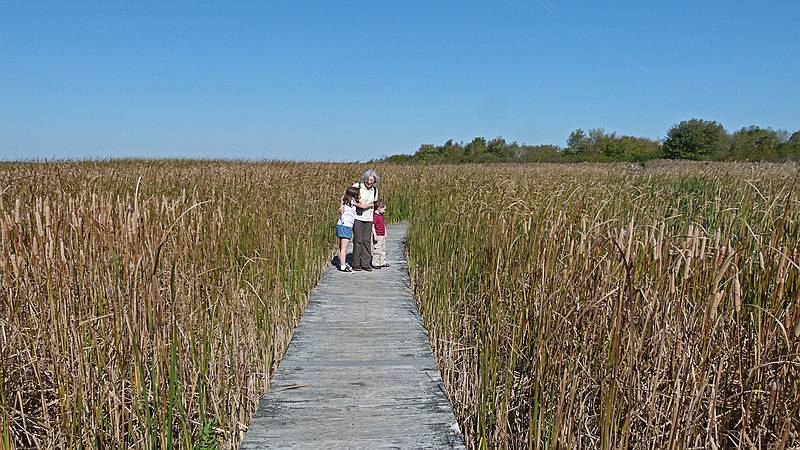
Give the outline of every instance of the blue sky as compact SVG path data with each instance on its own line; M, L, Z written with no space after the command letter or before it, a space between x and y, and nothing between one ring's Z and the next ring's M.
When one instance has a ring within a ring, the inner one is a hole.
M573 128L597 128L660 139L673 123L694 117L720 121L729 131L753 124L794 131L800 128L800 2L793 0L751 2L709 1L566 1L555 0L354 2L306 1L212 2L48 2L0 1L0 159L143 157L176 157L329 160L364 160L390 154L413 152L420 144L498 136L521 142L563 144Z

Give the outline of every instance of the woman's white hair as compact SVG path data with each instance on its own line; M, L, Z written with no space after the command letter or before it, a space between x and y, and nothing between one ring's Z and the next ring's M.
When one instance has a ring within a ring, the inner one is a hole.
M375 184L378 184L380 180L380 176L375 169L367 169L362 176L362 181L367 181L370 176L374 176L375 178Z

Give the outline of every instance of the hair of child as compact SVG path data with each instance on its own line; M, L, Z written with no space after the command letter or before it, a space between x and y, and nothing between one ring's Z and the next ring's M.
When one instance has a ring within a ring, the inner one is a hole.
M346 191L342 199L342 203L351 206L359 201L360 195L360 188L351 186Z

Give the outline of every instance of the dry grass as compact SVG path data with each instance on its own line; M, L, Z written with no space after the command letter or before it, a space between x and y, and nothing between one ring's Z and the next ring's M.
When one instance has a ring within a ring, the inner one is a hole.
M633 174L620 165L453 167L435 167L420 177L426 181L414 195L421 207L414 210L409 255L416 293L451 396L468 442L474 448L781 448L800 445L800 270L798 187L795 166L703 164L657 165Z
M416 292L450 394L469 444L475 448L782 448L800 445L800 267L798 190L795 166L704 164L651 165L642 172L614 165L536 166L383 167L382 196L389 198L390 219L410 218L409 259ZM357 176L359 167L329 164L262 164L162 162L0 165L0 438L3 448L49 447L150 448L235 448L278 359L333 246L332 225L340 189Z
M236 446L305 303L307 291L316 283L333 244L332 224L335 219L337 191L357 176L357 167L327 164L256 164L163 161L152 162L57 164L21 164L0 166L0 398L0 439L3 448L56 447L85 448L148 448Z

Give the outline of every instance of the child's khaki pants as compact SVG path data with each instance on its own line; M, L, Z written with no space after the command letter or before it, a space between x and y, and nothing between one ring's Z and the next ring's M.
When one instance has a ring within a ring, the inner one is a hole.
M385 244L386 236L377 236L374 244L373 251L373 265L377 267L383 266L387 264L386 257L386 248Z

